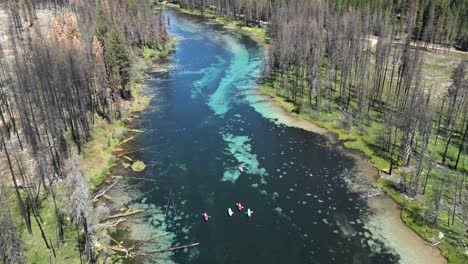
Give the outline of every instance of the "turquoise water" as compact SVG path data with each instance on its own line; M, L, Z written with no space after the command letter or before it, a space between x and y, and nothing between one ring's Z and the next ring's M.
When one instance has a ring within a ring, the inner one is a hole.
M128 155L133 159L142 160L149 166L137 176L154 180L145 182L130 180L144 199L138 203L156 205L160 210L147 218L154 230L163 227L175 235L170 239L172 247L199 242L199 247L174 252L169 261L184 263L395 263L399 257L373 236L371 231L365 229L363 222L369 213L365 202L348 188L348 181L356 175L354 162L319 135L299 129L286 126L276 119L276 113L255 93L256 77L260 71L263 50L247 37L224 30L218 25L203 19L168 11L171 21L170 32L178 38L176 51L168 61L168 71L152 72L148 91L153 97L150 108L136 120L134 127L145 131L128 144L127 149L135 151ZM234 209L238 201L254 211L252 219ZM202 212L212 215L208 222L201 221ZM166 262L153 255L147 262ZM236 212L231 218L226 214L229 207ZM239 173L238 166L246 168L244 173Z

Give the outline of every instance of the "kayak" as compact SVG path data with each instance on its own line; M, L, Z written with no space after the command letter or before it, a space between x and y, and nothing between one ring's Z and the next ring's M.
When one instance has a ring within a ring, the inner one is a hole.
M238 203L236 203L237 209L238 211L242 211L244 208L240 202Z
M250 208L249 208L246 213L249 218L252 216L253 212Z
M231 208L228 208L228 215L231 216L234 214L234 213Z
M244 168L239 166L238 168L241 173L245 172L244 171Z
M202 215L205 222L208 221L208 220L210 216L209 216L205 211Z

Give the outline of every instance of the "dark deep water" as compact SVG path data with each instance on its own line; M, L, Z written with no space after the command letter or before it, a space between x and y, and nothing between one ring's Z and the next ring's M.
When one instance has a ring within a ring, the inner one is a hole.
M127 147L136 149L147 148L128 155L149 165L139 176L157 180L138 185L147 202L166 209L169 193L173 197L175 209L171 207L165 222L168 230L176 234L173 245L182 245L199 241L199 247L175 252L173 258L174 262L207 264L230 263L393 263L398 261L398 257L385 248L363 225L367 212L366 203L358 198L358 194L349 191L346 179L350 179L355 171L353 161L328 143L324 137L299 129L285 126L264 117L272 114L255 92L255 76L260 72L262 50L249 38L229 32L208 21L169 10L166 14L171 17L170 33L178 38L176 52L170 57L168 70L151 73L148 92L154 96L150 109L143 113L133 126L144 131ZM237 200L254 211L252 219L234 209ZM201 215L205 210L212 218L207 222L201 221ZM236 212L231 218L226 215L228 206ZM246 168L246 173L240 174L237 169L238 165ZM156 221L152 223L156 229L162 222Z

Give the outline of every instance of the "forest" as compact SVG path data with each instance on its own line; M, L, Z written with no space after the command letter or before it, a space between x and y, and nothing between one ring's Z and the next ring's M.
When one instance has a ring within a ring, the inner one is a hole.
M165 27L165 18L163 12L154 12L151 2L145 0L91 1L45 0L6 0L0 4L1 27L0 58L0 164L1 168L0 195L0 258L3 263L41 263L49 258L52 263L64 263L67 258L78 258L78 262L96 263L98 258L104 259L102 251L96 252L96 244L105 233L95 231L100 221L93 213L90 180L86 178L79 156L83 154L83 145L92 139L95 124L100 122L111 124L121 120L128 112L127 102L134 96L134 91L141 79L138 64L143 52L156 55L166 53L170 46L170 39ZM49 252L46 256L34 255L34 247L48 249L38 251ZM115 139L108 137L109 145Z
M361 15L365 13L373 16L378 14L389 16L395 20L396 25L395 32L398 38L399 33L404 34L405 28L403 25L405 22L405 18L411 11L414 21L414 25L411 31L411 38L429 43L438 44L445 47L454 47L466 51L468 48L468 22L466 18L468 15L467 1L463 0L449 1L433 0L417 0L414 7L410 4L415 1L397 0L390 1L380 0L350 0L338 1L328 0L326 1L319 1L320 8L326 8L334 12L340 16L346 15L350 16L355 15ZM169 2L180 4L184 8L211 11L231 19L239 19L248 24L257 25L263 21L273 22L277 19L273 14L284 7L295 9L299 8L304 5L299 1L257 0L178 0ZM377 36L381 34L376 27L372 33ZM348 13L352 10L356 13ZM410 11L411 7L415 9Z
M420 0L416 1L354 0L343 1L323 0L181 0L170 1L186 9L217 15L266 32L269 53L264 61L259 82L263 92L277 99L290 111L335 133L346 147L360 151L369 157L382 176L374 185L382 188L402 206L402 220L429 242L441 231L446 236L438 245L451 264L466 262L468 217L467 146L468 120L468 0ZM129 114L129 103L137 97L142 83L140 60L166 56L173 44L166 28L166 17L161 9L154 10L154 0L4 0L0 5L0 190L0 257L4 263L35 263L49 259L57 264L76 257L80 263L96 263L113 258L102 248L111 243L107 232L102 232L102 220L93 213L92 194L107 174L98 169L89 176L82 164L88 159L99 161L85 146L95 138L96 124L120 124ZM105 151L118 140L114 131L104 133ZM32 254L31 248L47 249L47 254Z
M358 150L369 156L381 175L376 185L382 187L403 206L402 219L425 239L430 240L440 230L447 232L447 237L441 244L442 251L451 263L464 263L467 242L468 212L466 145L468 129L468 58L464 52L467 48L468 1L311 1L302 0L286 1L221 1L182 0L174 2L185 8L241 21L244 25L263 28L268 35L269 55L265 60L261 80L261 90L272 97L281 98L281 104L290 111L337 134L346 147ZM445 67L434 65L434 58L438 58ZM446 79L434 78L443 73Z

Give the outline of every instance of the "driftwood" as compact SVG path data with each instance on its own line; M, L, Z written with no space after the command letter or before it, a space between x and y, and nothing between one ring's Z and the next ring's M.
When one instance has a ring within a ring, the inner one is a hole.
M115 227L126 220L126 219L122 217L118 219L119 220L114 221L109 224L110 226Z
M135 244L139 245L137 244L144 244L152 242L157 238L155 236L154 238L150 238L145 240L138 240L130 239L126 239L126 242L131 243L135 245Z
M360 198L362 199L366 199L371 197L384 194L384 191L382 189L378 188L372 188L360 194Z
M111 246L110 249L116 252L124 253L126 255L119 258L133 258L135 255L136 254L132 252L134 248L134 246L127 248L126 248L119 242L114 239L114 238L111 237L109 238L117 244L117 246Z
M128 209L126 212L117 214L115 215L109 216L105 219L113 219L113 218L129 216L137 214L143 212L143 210L136 210Z
M116 252L126 254L123 256L118 257L120 258L131 259L133 258L146 256L156 254L183 249L193 247L199 245L199 243L194 243L186 245L151 251L138 251L134 249L139 245L141 245L152 242L157 238L151 238L147 240L135 241L136 242L132 246L127 248L123 246L121 242L116 241L114 238L111 237L109 238L117 244L116 246L111 246L110 249Z
M103 196L112 188L119 182L119 178L117 178L114 182L103 189L99 192L93 197L92 201L95 201L102 196Z
M130 132L140 133L144 133L144 131L143 130L135 129L126 129Z
M166 232L154 238L157 238L165 236L169 234L170 234L170 232Z
M133 161L134 160L129 157L125 155L121 156L129 161Z
M133 135L132 137L126 139L122 141L118 144L116 145L120 145L125 144L125 143L134 139Z
M442 242L437 240L433 237L432 236L429 240L430 243L429 244L434 247L441 243Z
M194 244L190 244L176 247L172 247L170 248L153 251L143 252L142 251L141 256L144 256L154 254L162 253L170 251L174 251L176 250L188 248L193 247L199 245L199 243L192 243Z
M156 180L154 179L149 179L138 177L133 177L125 176L126 179L135 179L139 180L148 181L156 182Z
M122 153L121 153L116 156L120 156L118 157L125 155L132 153L133 153L146 150L149 149L155 148L159 146L157 145L155 145L153 146L141 148L136 149Z

